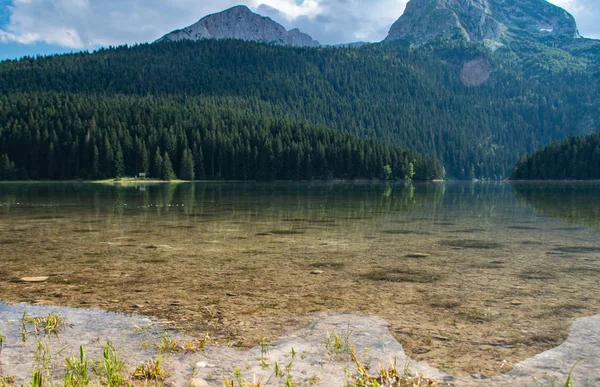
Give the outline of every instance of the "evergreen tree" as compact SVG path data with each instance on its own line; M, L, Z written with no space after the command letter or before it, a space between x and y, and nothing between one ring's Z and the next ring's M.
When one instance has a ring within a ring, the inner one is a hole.
M179 178L185 180L195 180L194 161L190 150L186 148L183 153L182 158L180 164L180 171Z
M168 181L176 179L177 177L174 172L172 164L168 153L166 152L165 151L163 158L162 170L161 171L160 178L161 180Z
M161 179L163 178L164 170L164 162L163 157L162 157L160 152L160 148L157 148L155 154L153 161L152 176L152 177Z

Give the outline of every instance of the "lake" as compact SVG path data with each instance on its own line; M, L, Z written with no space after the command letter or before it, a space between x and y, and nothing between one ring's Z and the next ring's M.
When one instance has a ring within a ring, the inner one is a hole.
M340 314L382 318L410 357L452 375L489 377L510 370L514 364L559 345L567 338L574 318L600 315L600 183L488 183L442 182L406 184L402 183L221 184L217 183L114 185L74 183L0 184L0 300L131 313L166 320L186 334L201 337L208 332L213 340L241 349L255 347L262 340L273 340L311 324L317 315ZM45 282L29 283L18 279L39 276L49 277Z

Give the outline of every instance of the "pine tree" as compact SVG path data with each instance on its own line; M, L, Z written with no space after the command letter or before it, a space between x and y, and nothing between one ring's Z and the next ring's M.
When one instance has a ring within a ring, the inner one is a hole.
M186 148L182 154L182 158L180 164L180 171L179 178L185 180L195 180L194 161L190 150Z
M176 179L177 176L174 173L171 161L167 152L165 152L163 158L163 164L162 171L160 175L161 180L168 181Z
M164 166L164 162L163 158L160 153L160 148L157 148L155 154L153 161L152 176L152 177L160 179L164 178L163 177Z

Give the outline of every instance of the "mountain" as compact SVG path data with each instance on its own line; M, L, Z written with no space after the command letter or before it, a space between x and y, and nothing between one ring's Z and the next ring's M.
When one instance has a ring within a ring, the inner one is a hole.
M503 44L507 39L529 37L540 39L548 38L569 39L580 38L575 19L567 11L544 0L410 0L407 5L405 12L392 26L385 41L405 40L412 45L419 45L441 37L453 38L458 37L495 46Z
M297 124L325 125L333 131L366 139L374 139L433 156L442 161L449 177L461 179L507 177L520 156L559 139L600 127L600 78L591 74L585 65L563 65L564 59L559 58L537 67L505 50L490 51L478 43L448 40L438 44L435 50L407 48L401 45L381 44L352 48L301 49L234 40L182 41L167 44L152 44L104 49L94 52L0 62L0 107L7 106L7 113L0 112L0 155L5 153L17 168L33 168L37 154L48 165L49 142L56 142L53 154L65 157L87 141L85 136L64 133L64 129L101 126L112 147L105 146L106 138L98 138L98 150L116 148L118 138L126 161L136 157L135 136L143 139L150 156L178 144L192 145L190 138L195 133L193 116L179 118L180 105L193 100L197 110L202 111L202 102L194 98L206 97L219 106L228 107L244 118L225 125L233 130L230 135L234 138L250 137L259 117ZM117 114L106 110L94 112L98 103L82 97L97 95L118 101L123 96L138 96L129 105L129 112ZM196 142L202 144L206 164L213 158L228 160L231 152L214 152L214 145L220 143L218 131L209 137L201 136ZM380 156L345 146L344 155L358 154L357 158L346 162L350 168L357 168L365 161L369 165L380 164ZM464 80L465 63L484 63L488 76L475 86ZM63 100L71 95L81 107L78 112L66 110L59 120L46 116L44 112L62 110ZM188 138L174 139L168 130L172 125L175 132L185 127ZM208 117L208 128L216 127L224 121L218 117ZM152 121L161 135L142 132ZM47 93L46 104L40 107L34 101ZM183 156L171 153L172 163L178 163ZM330 158L327 170L340 162ZM247 149L243 141L233 149ZM152 119L142 120L137 116L149 114ZM75 161L60 166L76 166Z
M169 41L215 39L234 39L279 45L303 47L315 47L320 46L318 41L296 29L288 31L281 25L271 19L252 12L245 6L236 6L225 11L207 16L191 26L171 32L160 38L157 42Z

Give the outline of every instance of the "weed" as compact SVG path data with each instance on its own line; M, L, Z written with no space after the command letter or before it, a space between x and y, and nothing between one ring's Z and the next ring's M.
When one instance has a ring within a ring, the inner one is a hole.
M244 379L241 375L241 371L237 366L234 371L234 375L235 379L231 380L225 377L224 376L224 381L225 387L261 387L261 382L249 382Z
M14 386L16 381L14 377L10 376L4 376L0 375L0 387L10 387Z
M0 387L3 387L4 384L2 376L2 358L1 360L2 351L6 338L0 331Z
M266 360L268 353L268 349L271 344L271 343L270 339L266 337L262 337L260 340L259 344L261 349L261 358L262 360Z
M164 380L167 375L161 363L163 358L164 357L160 356L155 359L148 360L148 362L136 367L132 376L134 379L147 380Z
M28 317L25 311L21 323L21 333L22 341L26 343L26 337L30 332L36 336L43 334L47 336L52 334L58 337L59 331L65 327L72 327L72 325L66 323L59 315L52 312L45 316L41 317ZM27 330L29 324L32 328L31 332Z
M48 344L44 345L41 340L37 339L37 347L36 345L37 350L34 354L35 361L39 367L45 370L49 370L50 368L51 360L50 351L48 347Z
M160 345L156 345L156 347L162 354L169 353L176 353L180 351L191 352L197 352L203 350L210 341L210 337L207 333L202 340L195 339L187 341L182 341L175 339L170 336L168 332L167 331L161 340Z
M41 371L37 370L38 371L33 372L30 383L29 382L29 387L42 387L43 383L43 379Z
M574 387L574 382L572 376L574 370L581 360L580 360L576 362L571 369L568 375L568 377L565 384L565 387Z
M124 379L121 374L124 364L119 358L115 349L111 342L108 340L104 347L101 359L96 363L92 364L92 369L97 376L104 379L104 384L108 387L117 387L124 383Z
M88 370L90 363L86 358L83 346L80 346L79 351L79 357L73 357L66 359L66 369L64 377L64 385L70 387L83 387L88 385L90 381L88 374Z
M370 375L367 368L361 364L354 352L351 352L351 358L357 368L358 375L354 377L352 381L348 386L355 387L379 387L383 386L406 387L420 387L445 386L448 384L440 383L434 380L425 378L421 376L411 376L406 365L402 373L398 371L395 360L391 362L390 366L386 368L382 366L379 371L379 375L375 376Z
M350 343L350 337L352 333L349 329L341 334L333 333L327 336L326 350L329 356L339 359L341 357L345 354L350 354L353 350L353 349Z
M165 332L160 344L157 348L161 353L174 353L178 352L182 349L181 348L177 340L172 338L168 332Z

